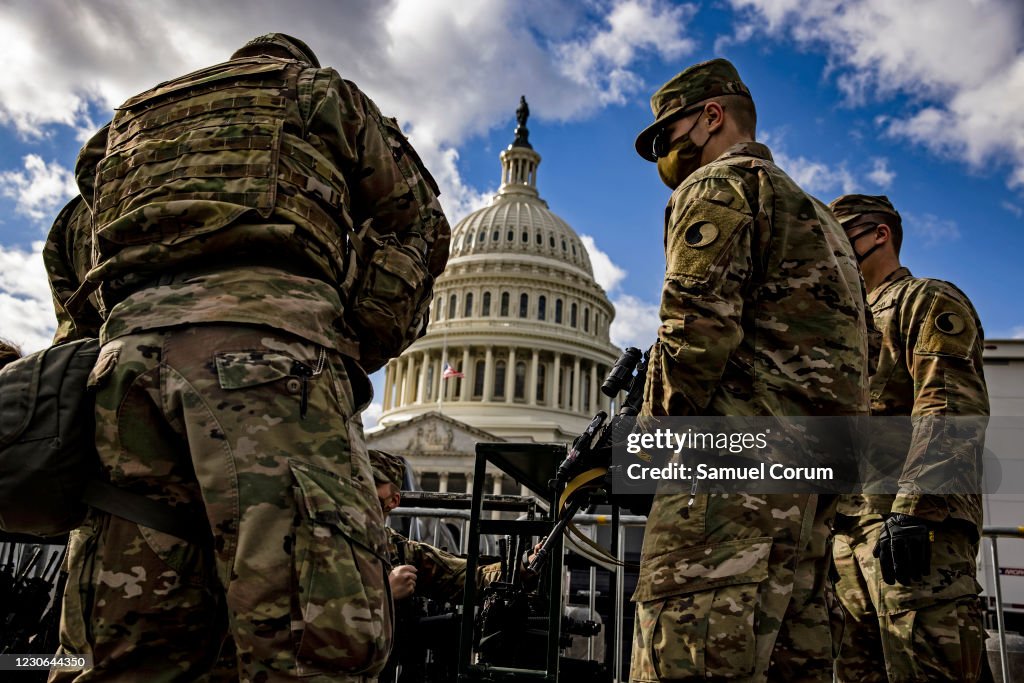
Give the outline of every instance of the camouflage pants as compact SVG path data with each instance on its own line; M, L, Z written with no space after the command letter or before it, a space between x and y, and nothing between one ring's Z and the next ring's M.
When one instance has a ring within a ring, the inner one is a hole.
M836 667L839 680L861 683L881 682L978 681L981 674L985 635L982 612L978 599L980 588L975 579L978 545L961 526L947 523L937 527L932 548L931 572L916 586L888 585L883 582L878 560L871 555L883 527L880 514L841 519L834 541L833 554L837 576L836 593L845 619Z
M237 680L268 682L301 678L313 681L372 681L386 659L394 624L386 574L383 522L350 384L342 357L285 334L246 326L209 324L120 337L103 347L92 379L97 385L97 445L102 463L116 485L180 508L197 510L205 541L191 542L97 511L71 537L61 629L61 651L94 656L94 668L79 674L55 674L50 680L158 682L207 679L227 636L237 652Z
M829 526L835 507L835 497L803 495L698 495L690 507L688 494L657 495L647 524L640 577L633 599L638 603L632 656L631 681L744 681L831 682L833 651L824 591L827 579Z

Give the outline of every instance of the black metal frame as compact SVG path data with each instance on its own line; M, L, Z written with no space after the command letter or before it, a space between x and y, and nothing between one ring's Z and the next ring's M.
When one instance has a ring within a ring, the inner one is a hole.
M480 536L488 534L542 536L548 534L557 513L557 494L549 484L558 465L566 455L566 446L562 444L541 444L477 443L469 536L467 576L475 576L479 561ZM554 683L558 678L559 646L561 631L562 538L558 538L552 546L546 573L548 592L548 632L545 670L523 669L489 666L473 663L473 646L477 597L476 581L466 580L465 587L458 664L458 678L460 682L479 681L535 680ZM482 520L486 466L488 462L511 476L547 502L548 510L545 520Z

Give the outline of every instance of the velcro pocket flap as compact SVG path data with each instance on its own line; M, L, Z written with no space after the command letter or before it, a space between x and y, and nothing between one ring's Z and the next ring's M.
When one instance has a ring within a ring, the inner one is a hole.
M351 541L363 547L383 560L387 557L385 536L378 500L366 491L358 488L344 478L301 461L290 459L289 465L300 490L305 514L316 523L334 528ZM369 505L378 505L376 514Z
M973 312L952 296L939 292L935 297L928 311L926 318L920 326L920 331L914 351L916 355L940 355L963 359L969 359L978 336Z
M752 220L749 215L726 206L699 198L688 202L674 220L666 240L667 266L666 276L686 279L695 284L706 283L713 279L721 258L739 230Z
M238 389L273 382L295 374L293 369L298 361L284 354L260 352L223 352L217 354L215 360L220 386L224 389Z
M772 537L757 537L675 550L643 561L636 590L632 598L633 602L645 602L732 585L761 582L767 578L769 553L772 546Z

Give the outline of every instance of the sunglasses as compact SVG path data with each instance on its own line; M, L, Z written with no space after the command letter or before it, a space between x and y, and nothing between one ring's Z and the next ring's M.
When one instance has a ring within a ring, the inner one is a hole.
M669 153L672 140L669 128L667 123L673 123L689 116L694 113L702 110L706 103L701 103L700 105L686 110L675 116L660 129L655 135L652 141L652 153L655 158L663 158Z

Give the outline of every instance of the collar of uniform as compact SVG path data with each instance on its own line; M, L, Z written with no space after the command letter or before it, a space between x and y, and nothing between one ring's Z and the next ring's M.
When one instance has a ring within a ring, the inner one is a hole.
M908 278L913 277L908 268L902 266L888 275L884 280L869 293L867 298L869 306L875 304L886 290L895 283L901 280Z
M771 153L767 146L757 142L749 141L737 143L726 150L718 159L722 159L741 156L758 158L770 161L774 161Z

